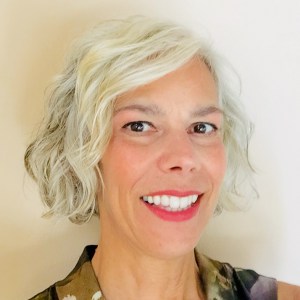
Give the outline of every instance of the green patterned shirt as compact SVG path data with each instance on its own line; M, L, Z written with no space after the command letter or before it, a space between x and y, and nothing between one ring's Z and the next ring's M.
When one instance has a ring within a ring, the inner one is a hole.
M201 270L200 281L207 300L277 300L277 280L260 275L253 271L244 269L234 268L230 264L218 262L196 252L195 253L197 262L200 270ZM29 300L101 300L103 299L98 282L92 267L91 260L95 252L96 246L87 246L81 256L77 264L70 274L64 279L54 284L42 292Z

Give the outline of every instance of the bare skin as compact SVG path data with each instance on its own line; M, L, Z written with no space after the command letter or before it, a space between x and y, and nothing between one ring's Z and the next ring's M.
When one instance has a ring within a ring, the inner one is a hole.
M104 242L97 250L92 263L103 293L108 300L119 299L134 299L151 300L155 299L182 300L194 300L205 299L200 287L198 279L197 267L194 258L194 252L179 259L166 261L148 257L142 253L138 256L132 251L128 253L130 246L126 249L119 249L117 257L113 251L109 251L109 243ZM126 262L123 261L126 256Z
M194 300L205 299L202 293L194 253L194 249L208 221L214 213L220 186L226 169L224 145L218 130L222 122L222 113L218 106L217 94L214 80L205 64L199 60L194 60L159 80L136 90L119 99L113 119L113 135L101 162L101 166L105 189L99 201L101 235L98 248L92 261L93 267L106 300L125 299L151 300L155 299L178 300ZM183 221L169 221L155 215L144 202L141 197L158 192L163 194L178 193L201 195L201 201L196 214Z
M199 272L194 255L194 249L207 223L213 214L226 166L222 140L218 132L213 130L212 124L219 128L222 123L222 113L218 108L216 87L213 78L204 64L199 61L192 61L161 79L124 96L117 104L117 111L113 119L113 136L101 162L101 166L105 189L103 193L99 191L99 205L101 234L98 248L92 260L92 264L106 300L124 299L155 300L205 300L199 281ZM140 197L156 191L175 189L179 192L192 190L203 194L197 214L190 219L183 222L172 222L163 220L151 212ZM300 288L286 283L278 282L278 300L300 300ZM196 132L195 124L204 124L209 134ZM143 129L135 132L135 127Z
M300 287L295 285L288 284L283 282L278 282L278 300L299 300L300 298Z

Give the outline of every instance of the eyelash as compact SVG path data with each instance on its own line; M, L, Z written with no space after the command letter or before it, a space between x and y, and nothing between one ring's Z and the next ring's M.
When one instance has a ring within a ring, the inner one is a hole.
M130 126L131 128L131 131L136 132L145 132L141 130L132 130L132 127L131 126L136 125L134 126L139 126L143 125L142 126L146 125L153 128L154 127L150 122L144 121L135 121L127 123L123 126L121 127L125 129L128 128L128 130Z
M197 123L192 125L193 130L195 130L195 127L200 125L201 126L205 127L207 131L207 127L211 127L210 131L208 132L201 132L203 133L193 131L192 133L204 134L208 135L213 133L217 131L218 131L218 127L214 124L206 122L199 122Z
M214 124L206 122L197 122L199 123L192 124L192 130L189 130L186 132L191 133L202 134L209 135L217 131L218 131L218 127ZM154 127L150 122L144 121L134 121L132 122L127 123L121 127L125 129L129 129L133 132L147 132L143 130L146 124L149 128L154 128ZM201 125L203 130L204 127L207 131L207 127L211 127L211 128L209 132L197 132L195 131L195 127ZM137 130L133 130L133 127L131 126L136 126L136 128ZM138 130L138 126L142 126L141 130Z

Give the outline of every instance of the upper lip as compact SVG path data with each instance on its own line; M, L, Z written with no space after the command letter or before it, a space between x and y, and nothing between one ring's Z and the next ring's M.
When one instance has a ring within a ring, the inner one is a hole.
M153 192L143 196L159 196L166 195L171 196L184 197L192 195L199 195L203 194L199 191L195 190L162 190Z

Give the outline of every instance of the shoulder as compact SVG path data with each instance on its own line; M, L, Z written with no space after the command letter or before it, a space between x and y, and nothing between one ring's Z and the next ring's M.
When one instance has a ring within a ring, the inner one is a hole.
M199 266L201 277L208 299L222 299L267 300L277 300L277 283L276 279L261 275L252 270L232 267L230 264L217 261L209 258L203 255L198 254Z
M76 265L69 275L64 279L55 283L46 289L29 300L64 300L87 299L99 299L101 295L100 294L100 288L92 267L91 260L95 252L96 246L87 246L84 250Z
M278 300L295 300L300 299L300 286L293 285L282 282L278 282Z
M277 280L273 278L267 277L259 274L252 270L247 269L233 268L232 267L234 276L233 276L236 281L236 285L238 286L250 295L251 299L277 299Z
M55 290L55 285L51 286L42 292L39 293L33 297L28 300L58 300L58 298L57 294Z

